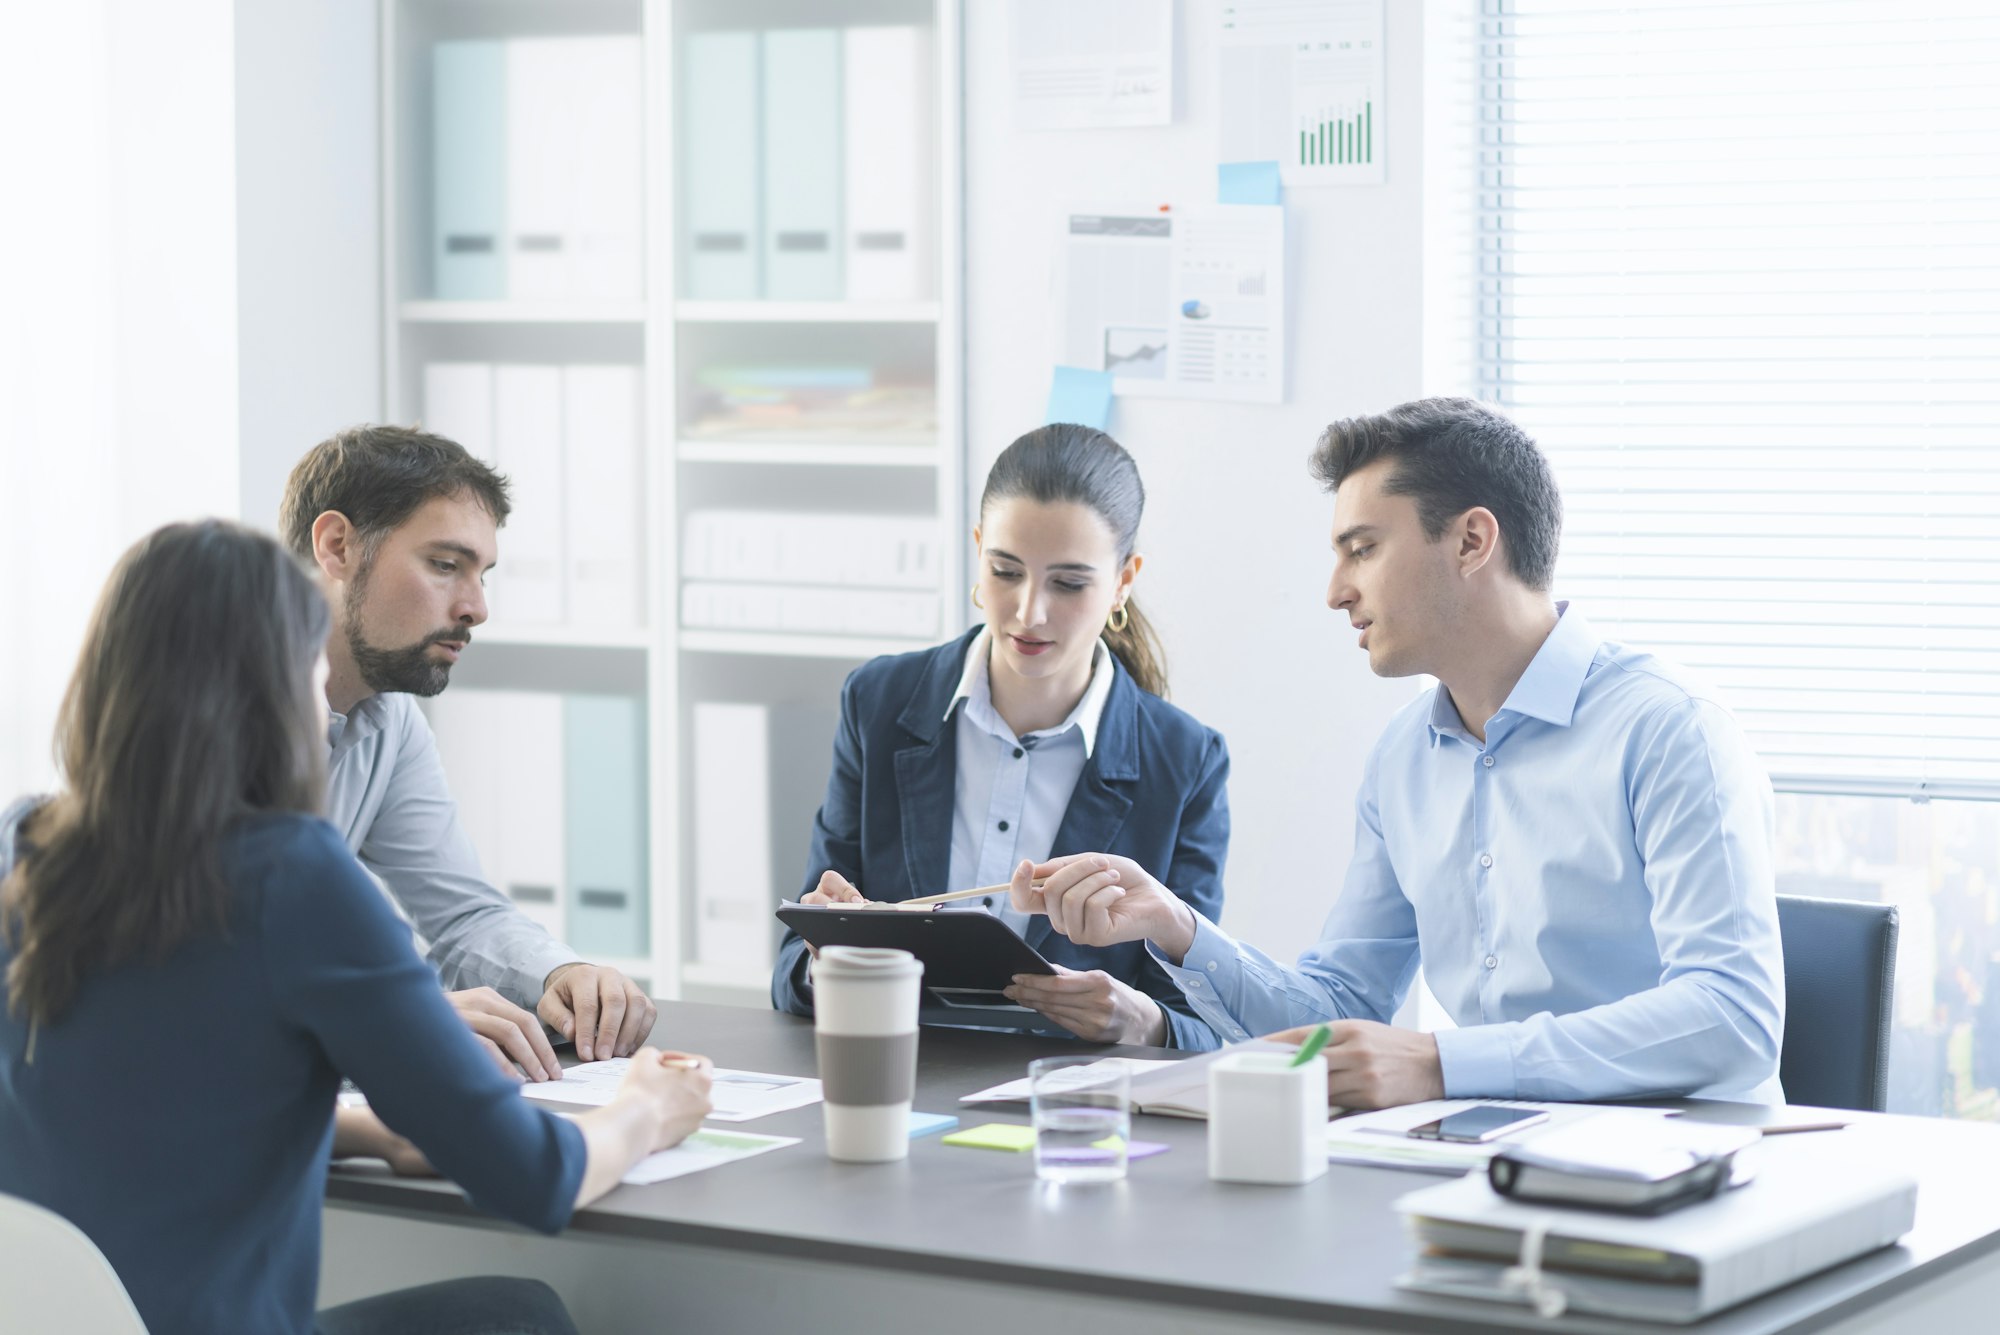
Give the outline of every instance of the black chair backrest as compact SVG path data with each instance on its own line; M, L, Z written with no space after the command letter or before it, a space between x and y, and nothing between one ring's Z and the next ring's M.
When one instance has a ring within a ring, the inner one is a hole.
M1780 895L1777 900L1786 979L1786 1015L1779 1072L1787 1102L1794 1104L1871 1111L1885 1111L1898 919L1896 908L1880 904Z

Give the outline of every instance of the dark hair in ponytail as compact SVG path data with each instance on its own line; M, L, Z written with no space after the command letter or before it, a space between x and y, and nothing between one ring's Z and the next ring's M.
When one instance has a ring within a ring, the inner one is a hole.
M1133 457L1107 433L1076 424L1051 424L1022 435L998 456L988 474L979 508L982 519L993 502L1021 498L1045 504L1070 502L1085 505L1105 521L1116 539L1120 565L1132 555L1146 495ZM1158 634L1129 596L1123 606L1128 619L1120 631L1106 627L1103 638L1140 688L1164 698L1168 693L1164 652Z

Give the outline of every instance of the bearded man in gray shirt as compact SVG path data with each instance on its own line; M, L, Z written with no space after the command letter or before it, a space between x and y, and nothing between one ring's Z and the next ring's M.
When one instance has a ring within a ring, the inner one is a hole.
M415 699L439 694L487 611L482 581L497 559L497 532L511 511L507 480L454 442L409 428L364 425L341 432L309 450L288 478L281 509L282 536L292 549L323 572L333 612L326 695L332 712L327 816L362 863L382 882L424 941L455 1009L503 1063L518 1065L530 1080L560 1078L560 1069L541 1023L573 1040L583 1061L631 1054L646 1040L657 1014L642 989L614 968L587 963L521 912L483 876L471 841L461 826L431 730Z

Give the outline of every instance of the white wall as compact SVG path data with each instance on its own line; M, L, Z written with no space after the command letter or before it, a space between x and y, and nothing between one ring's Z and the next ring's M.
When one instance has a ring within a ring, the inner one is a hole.
M1245 939L1287 959L1316 936L1352 846L1353 800L1363 759L1390 713L1412 695L1414 684L1373 678L1344 618L1323 606L1330 561L1331 501L1306 477L1305 456L1327 422L1419 396L1422 382L1423 207L1421 145L1423 6L1413 0L1388 0L1387 186L1288 192L1289 391L1285 404L1270 406L1119 399L1109 429L1137 457L1150 497L1140 545L1147 559L1138 594L1165 639L1175 702L1226 735L1231 748L1233 829L1225 923ZM1059 212L1067 202L1211 202L1216 195L1214 39L1220 0L1177 0L1177 112L1170 128L1052 133L1016 132L1009 103L1008 5L970 0L966 22L969 510L993 458L1018 434L1042 422L1052 366L1049 284Z
M136 537L171 518L236 511L236 248L233 154L232 13L226 0L160 5L134 0L77 0L64 4L19 7L0 46L0 159L7 173L0 223L0 578L0 799L50 784L50 728L90 607L115 557Z

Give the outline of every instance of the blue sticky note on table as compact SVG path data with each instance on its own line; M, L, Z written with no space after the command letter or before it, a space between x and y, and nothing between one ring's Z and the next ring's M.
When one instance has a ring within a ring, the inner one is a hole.
M952 1115L928 1113L912 1111L909 1115L909 1137L913 1139L949 1129L959 1124L959 1117Z
M1047 423L1074 423L1100 430L1106 429L1112 400L1112 373L1059 365L1055 368L1045 419Z
M1276 160L1220 163L1218 167L1218 202L1225 204L1276 205L1281 203L1281 185L1279 164Z

